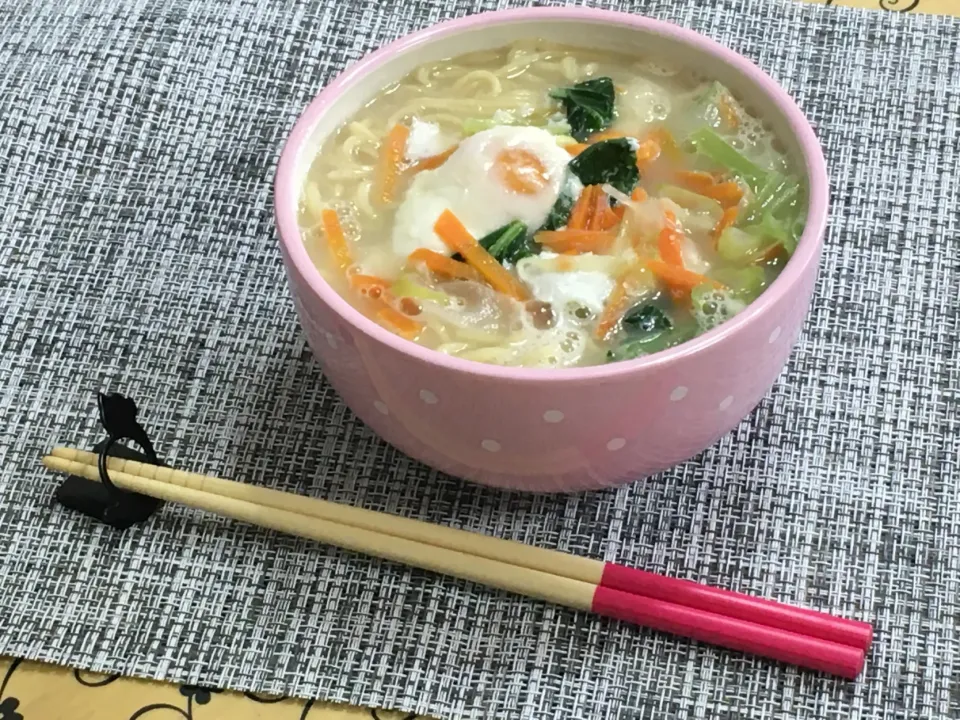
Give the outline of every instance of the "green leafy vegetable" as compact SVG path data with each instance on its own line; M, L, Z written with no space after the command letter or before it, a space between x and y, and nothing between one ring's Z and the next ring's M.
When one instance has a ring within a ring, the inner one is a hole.
M780 243L788 254L792 254L796 246L800 221L803 192L797 177L783 175L777 172L763 169L737 150L710 128L703 128L692 134L689 139L695 151L707 157L711 162L724 168L744 181L755 194L741 214L737 227L754 238L751 252ZM730 260L738 260L742 250L751 246L744 237L731 233L727 239L727 251L733 253L734 257L728 257L721 249L721 255ZM733 247L737 244L742 247L738 250Z
M528 239L526 225L522 222L517 220L495 230L477 241L500 263L515 263L521 259L539 253L540 249L533 241Z
M636 164L636 156L635 147L629 139L617 138L596 143L585 149L569 163L567 175L557 200L540 230L557 230L566 225L571 211L578 198L583 186L609 184L629 196L639 181L640 174Z
M768 245L781 244L788 254L793 254L803 224L801 218L802 189L796 178L775 173L770 173L765 183L744 211L738 226L749 234L764 238Z
M723 267L717 268L711 273L712 277L720 282L736 294L738 298L747 302L752 302L762 293L767 284L766 273L763 268L757 265L751 265L743 268Z
M580 183L572 176L568 174L564 181L559 194L544 223L540 229L550 231L559 229L566 225L571 211L579 196L581 189Z
M798 181L792 176L786 177L777 173L771 172L763 185L756 193L753 199L743 211L743 223L749 224L757 220L763 213L767 212L776 215L792 207L799 195L800 189Z
M641 178L636 161L636 144L628 138L617 138L598 142L586 148L569 163L568 168L585 185L601 185L607 183L626 195L630 194Z
M627 339L619 346L607 352L607 361L612 362L632 359L651 354L674 347L695 337L699 331L699 326L688 321L681 324L674 325L671 329L652 334L628 335Z
M718 165L726 169L746 182L752 191L756 193L763 188L768 179L769 173L754 163L734 148L714 131L708 128L704 128L692 134L689 139L695 151L705 156Z
M664 311L659 307L653 304L641 304L631 308L622 316L621 323L625 331L633 333L658 334L662 331L672 329L673 323Z
M788 254L792 255L796 248L798 238L795 229L795 223L791 222L787 225L774 218L772 212L764 212L759 223L743 227L741 231L759 239L759 244L770 247L779 243Z
M578 141L584 142L593 134L609 127L615 117L615 89L611 77L600 77L578 83L570 87L556 88L550 92L550 96L562 102L572 134Z
M647 302L636 305L627 311L621 319L621 326L626 337L620 346L607 352L608 361L624 360L651 354L676 345L691 338L696 334L697 327L688 320L679 325L674 322L661 306Z
M442 305L450 305L451 299L447 294L425 286L415 280L411 274L407 273L400 276L393 284L391 288L391 293L397 297L410 297L418 299L432 301Z
M763 233L755 233L736 227L727 227L720 235L717 241L717 250L720 257L729 262L744 264L750 262L753 258L772 245L771 241L767 240Z
M515 243L526 231L525 225L519 221L514 221L493 231L479 240L479 244L489 251L495 258L499 260L509 253Z
M465 136L470 136L482 131L487 130L497 125L508 125L513 123L499 122L492 118L468 118L463 121L462 129Z

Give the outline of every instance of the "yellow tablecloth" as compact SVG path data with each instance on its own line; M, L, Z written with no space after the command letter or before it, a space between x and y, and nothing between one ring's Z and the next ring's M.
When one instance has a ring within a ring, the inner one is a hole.
M0 658L0 720L148 720L413 720L416 716L393 712L229 692L193 686L180 686L123 677L99 675L46 664Z
M960 4L953 0L808 0L815 4L843 6L903 12L913 12L948 15L960 15Z
M122 677L101 676L57 666L0 658L0 720L140 720L252 720L410 720L414 717L387 711L366 709L289 699L276 699L188 686L179 686ZM960 3L955 0L807 0L818 4L837 5L893 11L960 15Z

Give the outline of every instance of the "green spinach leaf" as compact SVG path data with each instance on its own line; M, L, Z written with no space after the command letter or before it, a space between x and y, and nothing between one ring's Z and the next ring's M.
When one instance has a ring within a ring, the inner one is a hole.
M673 328L673 323L664 311L658 306L651 304L641 304L631 308L622 316L621 323L626 332L649 334L657 333Z
M609 127L615 117L615 89L611 77L598 77L568 87L556 88L550 92L550 96L562 102L573 137L583 143L593 134Z
M540 249L538 245L528 238L526 225L522 221L516 220L493 231L479 240L479 244L487 250L496 260L502 264L506 262L515 263L525 257L539 253Z
M540 229L550 231L557 230L565 226L573 207L577 200L581 189L579 184L574 177L568 174L564 181L557 199Z
M694 338L700 330L696 324L685 322L681 324L677 324L668 329L659 330L652 333L640 333L633 335L628 335L625 341L617 347L607 352L607 362L613 362L634 359L642 356L649 355L673 347Z
M628 196L640 180L640 173L637 166L635 142L627 138L617 138L598 142L586 148L569 163L568 167L584 186L607 183Z

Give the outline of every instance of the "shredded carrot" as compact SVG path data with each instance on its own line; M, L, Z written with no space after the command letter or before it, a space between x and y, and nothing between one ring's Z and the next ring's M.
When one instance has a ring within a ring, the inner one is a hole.
M564 148L571 156L575 156L580 154L584 150L589 146L585 143L575 143L564 146Z
M638 185L631 194L631 199L635 202L644 202L647 198L647 194L645 190ZM626 210L626 205L622 204L618 204L613 210L617 217L622 220Z
M701 191L701 194L714 199L721 203L725 208L738 205L744 195L743 190L737 182L731 180L714 185Z
M607 130L598 132L591 136L590 135L589 142L591 144L606 140L626 137L625 133L615 130L609 129Z
M597 229L602 230L611 230L619 224L623 216L622 210L618 214L617 209L610 208L608 204L599 215L599 219L596 222Z
M718 109L723 122L730 128L735 129L739 127L740 123L739 115L730 98L725 94L721 94L718 101Z
M435 169L443 165L450 156L456 151L458 146L455 145L450 148L438 154L424 158L418 161L411 166L408 172L414 174L422 171Z
M618 278L614 287L607 299L595 329L595 336L602 341L610 332L628 308L635 289L635 284L647 270L642 265L634 264L626 269Z
M399 301L400 309L403 313L409 316L414 316L418 315L423 311L421 306L413 297L402 297Z
M649 137L640 144L636 152L636 161L638 166L642 169L656 160L657 160L661 153L661 148L657 141Z
M671 265L683 268L682 246L681 241L682 237L676 226L676 218L673 212L669 211L665 211L665 223L658 236L658 248L662 260Z
M450 249L461 254L469 264L479 271L493 289L521 301L529 299L529 294L525 286L509 272L485 249L475 239L451 211L447 208L439 217L434 226L434 231Z
M421 324L413 320L407 315L395 308L385 300L381 300L379 309L376 314L378 319L391 326L399 333L404 336L409 338L414 336L421 328Z
M699 193L704 190L714 187L716 183L714 176L710 173L702 171L680 171L676 173L678 182L688 188Z
M582 191L571 212L567 222L567 228L571 230L582 230L589 229L590 220L596 204L596 197L603 192L599 185L588 185Z
M679 160L682 155L680 148L672 134L665 127L659 127L648 134L648 139L655 141L665 156L674 161Z
M681 171L677 173L677 178L680 183L697 193L716 200L726 207L736 206L743 197L743 189L736 181L730 180L721 183L714 174L702 171Z
M721 217L718 221L712 232L712 236L715 244L718 239L725 229L733 225L736 220L739 209L736 205L725 209Z
M352 287L375 302L377 318L391 326L399 333L407 337L412 337L420 330L420 325L398 311L389 304L388 290L389 283L385 279L370 275L355 274L347 276ZM346 270L353 262L337 213L331 209L326 209L320 214L328 246L335 262L341 270Z
M608 213L612 214L609 205L608 197L602 188L598 187L599 191L594 199L594 206L587 227L590 230L605 230L615 225L618 220L614 215L612 224L610 224L610 216Z
M432 272L454 278L483 282L482 276L471 266L463 262L458 261L436 252L425 248L420 248L409 255L408 262L421 262Z
M536 234L535 240L545 246L558 253L567 253L604 252L610 248L616 236L615 232L597 230L575 229L554 231L544 231Z
M567 230L609 230L619 223L623 215L623 208L618 208L619 212L610 208L609 198L600 185L590 185L585 187L574 206L568 219Z
M321 219L327 244L335 264L340 270L344 270L352 264L352 257L338 216L335 210L327 208L322 211Z
M368 297L375 299L380 297L390 284L387 280L376 276L360 274L348 275L351 287L352 287Z
M375 199L381 203L389 205L394 199L404 157L406 145L410 131L406 125L397 124L390 130L381 143L377 170Z
M713 282L705 276L666 262L652 259L646 261L646 266L663 282L672 290L684 291L688 292L702 283L707 282Z
M617 282L607 299L602 313L595 329L595 335L598 340L603 340L607 336L619 319L622 314L626 311L629 299L625 283L622 280Z

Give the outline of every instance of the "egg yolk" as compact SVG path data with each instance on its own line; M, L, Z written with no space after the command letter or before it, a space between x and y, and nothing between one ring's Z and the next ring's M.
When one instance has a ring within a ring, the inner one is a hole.
M495 168L503 185L514 192L529 195L536 194L543 190L548 184L548 174L545 165L535 153L521 148L505 148L498 153L495 160Z

